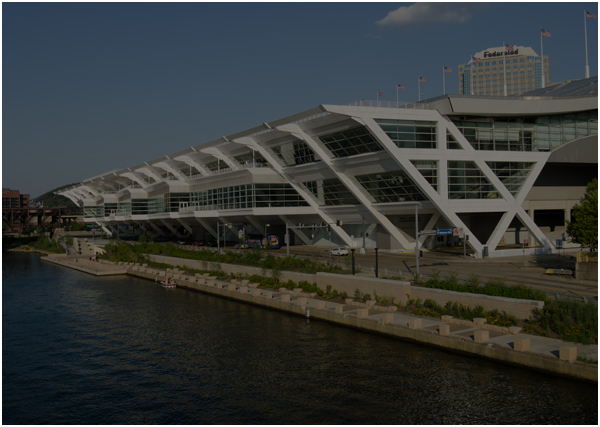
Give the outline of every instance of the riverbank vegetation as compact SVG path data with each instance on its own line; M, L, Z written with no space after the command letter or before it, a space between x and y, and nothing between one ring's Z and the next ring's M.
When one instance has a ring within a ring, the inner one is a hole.
M167 256L212 263L221 263L250 266L268 270L289 271L311 274L322 272L341 274L349 274L349 271L339 267L317 262L310 259L304 259L289 257L276 257L270 254L265 255L263 251L255 250L249 250L242 252L223 251L220 253L215 251L204 249L190 251L175 245L165 245L157 243L151 244L142 244L136 245L123 242L105 246L106 254L105 258L113 261L138 262L147 258L146 254Z
M550 337L558 337L565 341L586 344L598 344L598 308L597 304L591 301L584 303L577 301L562 299L548 301L542 310L536 308L525 324L524 331L530 333Z
M57 253L64 254L65 250L57 239L50 239L45 236L40 236L36 241L31 243L30 246L35 249L49 252L53 253Z
M318 263L312 260L266 255L261 251L248 251L244 253L225 251L221 253L209 250L188 251L177 246L156 244L133 245L125 242L118 243L106 246L106 254L98 257L116 261L146 263L150 266L160 268L171 268L171 265L152 262L147 259L146 253L201 261L202 269L192 269L180 266L178 268L190 274L207 273L221 280L234 279L246 279L258 283L260 287L276 289L280 287L290 289L300 288L307 293L316 293L320 298L345 300L347 294L328 287L324 291L314 283L303 281L296 283L290 280L281 283L282 271L292 271L313 274L320 271L348 275L348 271L336 266ZM512 286L507 285L505 278L493 279L482 285L479 276L471 275L466 283L459 283L456 273L452 273L448 279L441 279L438 271L433 273L429 278L418 278L413 282L416 286L511 298L543 301L545 305L542 310L535 309L532 316L521 324L524 332L562 339L566 341L588 344L598 343L598 326L597 305L592 302L583 303L565 300L551 300L545 292L521 284ZM480 306L472 307L449 301L445 306L441 306L434 301L428 299L424 301L408 298L407 304L396 303L394 298L386 296L363 294L357 289L353 300L366 302L373 299L383 306L396 305L399 310L423 316L441 317L443 315L450 315L456 318L472 320L476 317L485 317L488 324L502 326L512 326L520 324L514 316L496 310L486 311ZM226 273L221 270L221 263L244 265L261 268L261 274L249 275Z

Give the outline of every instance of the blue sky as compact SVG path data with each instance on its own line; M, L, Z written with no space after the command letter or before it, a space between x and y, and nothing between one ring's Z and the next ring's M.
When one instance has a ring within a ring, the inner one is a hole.
M428 79L420 88L426 99L442 95L442 66L448 66L455 72L446 75L446 93L458 93L458 65L468 62L473 53L506 43L531 47L540 55L540 26L551 32L551 38L544 38L544 54L551 57L551 82L584 78L585 65L583 10L598 14L597 3L133 3L6 3L2 4L3 93L2 114L3 186L38 196L51 189L115 169L124 168L324 104L345 104L362 99L374 99L378 91L384 92L383 100L395 101L398 82L407 88L399 93L401 101L417 101L417 75ZM598 75L598 20L587 18L590 76Z

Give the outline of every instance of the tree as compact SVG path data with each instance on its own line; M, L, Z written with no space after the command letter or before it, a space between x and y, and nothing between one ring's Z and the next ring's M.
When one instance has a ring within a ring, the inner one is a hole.
M598 244L598 182L596 177L587 186L586 192L583 198L573 208L571 217L573 221L567 223L567 233L570 237L570 241L576 243L581 244L582 247L587 248L591 251L597 250Z

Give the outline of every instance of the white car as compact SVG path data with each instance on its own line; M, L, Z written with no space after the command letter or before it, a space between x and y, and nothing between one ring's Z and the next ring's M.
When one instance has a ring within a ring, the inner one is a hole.
M330 251L331 255L338 256L347 256L348 254L348 250L344 248L335 248Z

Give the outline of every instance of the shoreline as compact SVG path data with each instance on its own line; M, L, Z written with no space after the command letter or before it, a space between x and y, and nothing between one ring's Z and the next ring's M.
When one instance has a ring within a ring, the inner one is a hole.
M440 320L401 313L388 313L350 305L314 299L302 292L279 292L250 286L241 283L221 281L207 275L192 276L179 271L174 271L172 277L179 287L287 313L323 321L338 325L431 346L473 356L483 357L490 360L590 382L598 382L598 365L572 360L561 360L562 351L559 347L564 346L567 353L575 348L575 353L584 346L553 339L518 333L505 335L482 330L482 324L448 318ZM93 262L85 257L75 260L60 256L56 257L46 256L43 260L94 275L123 274L154 281L167 274L164 270L137 265L120 265L107 262ZM527 345L531 350L516 349L518 340L527 340ZM443 331L452 331L444 335Z

